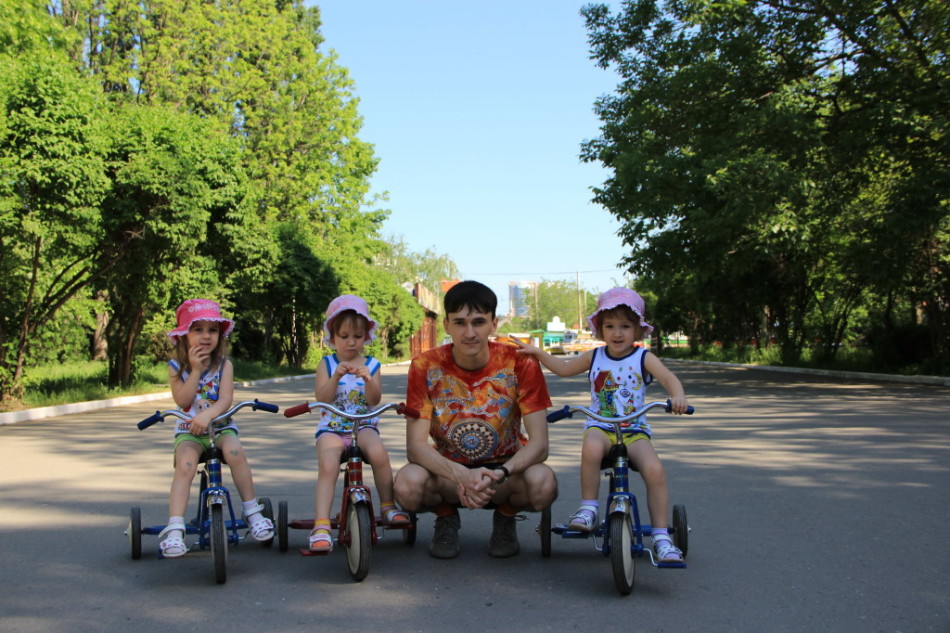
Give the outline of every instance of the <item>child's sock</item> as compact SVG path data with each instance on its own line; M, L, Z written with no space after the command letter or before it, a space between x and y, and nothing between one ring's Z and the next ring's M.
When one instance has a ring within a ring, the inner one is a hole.
M653 528L651 532L652 537L654 541L659 538L666 539L670 539L669 535L668 528Z
M250 500L242 502L243 509L246 516L250 516L250 514L259 512L257 508L259 504L256 497Z
M599 501L596 499L590 500L582 499L580 509L591 509L596 515L599 510Z

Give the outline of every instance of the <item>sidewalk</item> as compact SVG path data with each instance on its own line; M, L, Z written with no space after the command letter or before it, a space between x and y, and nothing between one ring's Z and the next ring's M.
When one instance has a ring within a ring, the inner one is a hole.
M854 372L786 367L737 364L733 363L663 358L665 364L674 363L697 364L713 366L800 374L877 382L889 382L950 387L950 377L938 376L909 376L860 372ZM0 425L70 414L111 407L171 398L171 391L122 397L112 399L43 407L0 414ZM254 381L235 383L239 387L314 379L314 373L290 377L283 377ZM394 365L408 364L402 362Z

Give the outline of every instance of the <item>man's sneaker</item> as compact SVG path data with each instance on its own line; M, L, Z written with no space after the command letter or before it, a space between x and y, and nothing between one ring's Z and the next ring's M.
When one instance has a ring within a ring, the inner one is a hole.
M507 517L495 509L493 516L493 530L489 546L489 552L490 556L502 558L517 555L520 550L516 529L516 516Z
M681 550L675 546L669 536L663 535L653 539L653 547L657 562L666 563L678 563L683 562L683 555Z
M569 519L568 528L574 530L585 532L592 532L597 522L597 512L589 506L581 506Z
M430 544L429 551L430 556L441 559L450 559L459 556L459 537L458 532L461 526L460 517L457 511L452 514L445 516L436 518L433 538Z

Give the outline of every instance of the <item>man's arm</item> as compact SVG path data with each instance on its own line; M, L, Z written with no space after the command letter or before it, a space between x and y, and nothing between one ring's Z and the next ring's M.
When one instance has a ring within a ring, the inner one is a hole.
M522 473L532 465L544 462L548 458L549 446L547 415L547 408L524 415L522 419L528 438L527 443L518 450L516 454L503 464L508 470L510 474ZM504 477L497 469L493 474L494 480L499 481Z
M482 468L471 469L445 458L429 442L429 420L408 418L407 423L407 460L420 466L441 480L440 488L444 496L454 489L460 503L467 508L480 508L489 502L493 492L491 488L492 478L488 471ZM444 500L454 502L454 498Z

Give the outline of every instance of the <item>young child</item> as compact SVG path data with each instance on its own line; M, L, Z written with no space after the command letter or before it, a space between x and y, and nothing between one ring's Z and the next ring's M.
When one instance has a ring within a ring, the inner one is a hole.
M607 344L575 357L559 359L536 347L514 339L524 353L536 356L545 367L559 376L569 376L588 371L591 389L591 408L604 416L617 417L643 407L646 387L655 378L661 383L671 397L673 413L683 414L688 406L683 387L678 379L657 357L634 343L645 338L654 328L644 320L645 304L639 294L633 290L617 287L605 292L598 298L597 310L586 319L591 331ZM669 499L664 468L650 440L651 429L643 415L624 430L624 440L628 447L631 462L639 471L646 485L648 506L652 522L653 547L659 561L676 562L684 560L682 553L673 543L668 532ZM615 439L613 427L588 418L585 427L582 448L581 475L582 501L580 507L569 519L569 528L582 531L592 531L598 523L600 464Z
M325 335L324 342L337 352L323 358L316 371L316 399L350 413L364 414L381 401L380 361L363 353L364 346L374 340L377 323L370 317L367 303L356 295L343 295L333 300L328 306L324 325ZM324 411L316 431L316 449L319 469L315 495L316 520L309 537L310 551L329 552L332 548L330 513L343 450L350 444L353 422ZM408 514L396 508L393 495L393 476L388 454L377 430L378 418L363 422L357 438L360 448L372 466L384 521L390 524L407 523L410 519Z
M226 356L226 339L235 326L233 320L223 317L217 302L201 299L191 299L182 303L176 310L177 328L167 333L173 345L169 367L169 380L174 400L180 410L193 416L189 421L180 420L175 427L174 475L169 500L169 521L159 536L164 537L160 545L163 558L177 558L186 554L184 514L192 484L202 453L210 447L207 431L210 421L230 408L233 400L233 366ZM255 495L251 469L239 439L237 427L232 419L215 424L215 443L221 449L243 502L243 508L253 539L265 542L275 536L273 522L262 515L263 505L259 504Z

